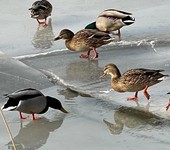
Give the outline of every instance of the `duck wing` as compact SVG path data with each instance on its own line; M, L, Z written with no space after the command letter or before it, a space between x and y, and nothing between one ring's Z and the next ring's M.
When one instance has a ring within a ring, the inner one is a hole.
M128 15L132 15L132 13L119 10L115 9L108 9L104 11L108 11L117 12Z
M103 17L116 18L120 18L121 19L127 16L132 15L132 13L127 12L114 9L108 9L104 11L99 15L99 17Z
M45 99L44 95L39 91L35 89L29 88L25 88L27 89L22 89L10 94L8 94L4 95L8 98L9 98L4 106L1 107L1 109L10 111L17 110L22 112L30 112L30 108L28 104L27 102L24 107L22 106L21 106L23 101L26 102L26 100L31 100L37 102L37 101L36 97L40 97L38 99L42 98L44 97ZM38 112L43 111L41 109L42 104L44 109L44 106L45 108L44 103L40 103L40 106L38 103L38 108L40 108L40 111L38 110ZM31 104L31 107L34 106L37 106L36 102L34 105ZM26 111L25 107L26 109L27 107L28 111ZM21 109L22 107L25 109ZM33 109L31 108L33 110L34 110L34 109ZM33 111L31 111L33 112L35 112ZM20 107L20 110L19 108ZM36 109L37 110L36 108L35 111Z
M162 73L159 73L165 70L155 70L140 68L138 69L132 69L125 72L121 77L121 81L124 82L128 83L129 84L149 84L155 82L153 83L157 83L160 82L162 77L167 76L169 75L160 74Z
M97 38L108 37L106 38L111 38L108 33L103 32L99 31L95 31L93 35L93 37Z
M107 44L114 40L114 38L110 37L111 36L107 33L96 30L90 30L89 28L89 33L88 42L91 43L92 46L95 47L99 47L99 46Z
M12 99L20 100L24 100L39 96L43 96L43 94L39 91L35 89L31 88L25 88L27 89L22 89L10 94L6 94L5 96Z
M95 39L99 39L103 38L106 39L110 39L111 38L108 33L107 33L100 31L92 29L84 29L79 31L74 35L73 40L77 41L78 38L78 40L83 39L84 41L84 39L88 40L92 42L94 41ZM92 41L91 40L94 40Z

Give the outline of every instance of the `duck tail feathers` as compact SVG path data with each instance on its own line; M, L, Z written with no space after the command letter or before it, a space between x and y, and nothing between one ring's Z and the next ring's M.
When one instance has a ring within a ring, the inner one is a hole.
M115 40L115 37L111 37L108 39L103 40L106 42L111 42Z
M169 75L165 75L157 80L161 81L164 80L168 77L169 77Z
M16 106L12 106L5 108L7 107L3 106L2 105L1 110L6 111L12 111L16 109L18 107Z

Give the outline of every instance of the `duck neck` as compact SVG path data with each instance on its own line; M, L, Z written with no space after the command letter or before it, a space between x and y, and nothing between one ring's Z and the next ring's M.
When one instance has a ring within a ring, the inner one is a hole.
M48 96L46 96L47 102L48 107L50 107L54 109L59 109L59 111L62 107L62 106L59 100L55 98Z
M66 47L70 50L72 50L71 41L73 39L67 39L65 42Z
M119 83L119 82L121 75L119 71L115 74L112 74L111 77L111 85L114 90L119 92L123 92Z
M76 48L75 47L74 41L71 40L73 39L67 39L65 42L66 47L70 50L73 51L75 51Z
M121 76L121 74L119 70L117 68L116 72L112 73L113 72L110 73L112 81L113 80L118 80Z
M114 85L118 83L119 79L119 77L116 78L114 77L115 78L111 77L111 84Z

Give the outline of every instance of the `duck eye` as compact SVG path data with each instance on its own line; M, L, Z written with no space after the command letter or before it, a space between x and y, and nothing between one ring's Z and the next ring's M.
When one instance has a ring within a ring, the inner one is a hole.
M61 33L60 36L62 37L66 34L63 33Z

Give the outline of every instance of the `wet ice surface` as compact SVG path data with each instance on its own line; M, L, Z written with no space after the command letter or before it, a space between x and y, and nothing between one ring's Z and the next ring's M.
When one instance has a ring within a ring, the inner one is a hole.
M141 67L145 68L164 69L166 74L170 74L169 62L170 51L169 28L170 22L167 18L170 3L168 0L136 1L135 2L127 1L126 3L122 0L116 1L112 0L107 2L103 0L99 2L95 0L90 3L86 1L81 2L77 0L68 3L68 1L50 1L53 5L54 9L47 28L38 27L36 20L29 18L29 13L28 9L34 1L8 1L2 0L0 14L1 22L0 26L1 30L0 51L4 52L0 54L0 78L1 82L0 89L0 95L1 99L0 104L2 106L6 100L2 95L26 87L33 87L42 91L45 95L49 95L60 99L63 105L70 113L66 115L55 110L51 109L45 114L41 115L44 119L32 122L31 117L27 120L20 121L18 117L18 112L4 112L6 118L13 134L17 149L28 149L32 150L37 149L52 149L56 148L64 150L66 149L75 150L82 149L99 150L115 148L119 150L127 149L131 150L140 149L169 149L169 125L170 111L166 112L165 107L168 102L168 97L170 78L148 89L151 96L151 101L149 104L143 95L142 90L139 94L139 103L130 102L125 99L135 93L118 93L111 89L110 78L107 77L101 80L99 78L105 65L109 63L115 63L119 68L122 73L128 69ZM66 49L63 41L53 42L52 39L64 28L69 28L75 32L81 29L89 23L95 20L96 16L103 10L110 8L116 8L132 12L137 21L129 27L122 28L122 41L113 43L97 49L100 57L95 61L91 61L78 58L81 53L71 52ZM1 119L1 127L0 146L2 150L12 149L11 142ZM9 7L9 2L12 7Z
M86 97L81 97L76 93L71 92L67 89L62 89L54 87L45 90L54 96L56 91L59 94L58 97L62 102L70 113L66 115L66 116L58 112L51 110L44 115L42 120L36 121L27 120L21 123L18 119L18 113L9 112L5 112L5 115L8 120L10 126L13 130L14 138L18 149L52 149L57 146L58 148L65 149L87 149L111 149L111 147L115 146L121 149L127 147L133 149L134 145L134 141L137 137L139 143L148 145L146 144L154 141L159 143L164 142L164 146L169 144L169 140L162 138L167 135L169 130L168 123L164 122L158 118L154 116L150 115L138 114L139 117L133 116L132 110L125 108L126 109L115 110L114 106L106 102ZM7 144L2 146L3 149L7 149L7 145L9 148L11 145L8 139L4 138L0 141ZM153 131L155 131L163 134L163 137L158 138ZM6 133L3 129L2 135L6 136ZM126 144L122 146L121 142L125 142ZM66 93L64 98L63 93ZM103 119L106 119L104 124ZM72 146L70 147L70 142Z
M102 79L98 79L102 73L103 68L105 64L112 63L116 63L122 73L128 69L133 68L149 68L158 69L160 68L165 70L164 74L170 74L169 65L169 59L166 55L170 54L166 51L167 47L163 47L155 46L155 49L160 49L155 52L151 47L147 46L123 47L115 49L112 46L102 47L102 50L98 50L100 59L93 61L83 60L79 58L79 53L66 52L58 54L58 53L51 55L35 58L30 58L22 60L25 63L32 66L34 68L40 69L53 83L58 83L70 88L81 93L88 94L96 98L111 101L118 105L129 106L136 106L136 103L127 101L127 97L131 96L135 93L118 93L111 89L110 81L110 77ZM150 111L162 116L168 118L169 113L165 111L165 107L168 101L168 96L167 94L170 80L167 78L166 80L156 85L149 88L148 90L151 96ZM148 102L141 91L139 94L139 104L143 105L147 105ZM43 62L45 65L41 65Z
M26 120L20 122L18 118L18 113L10 112L6 112L4 113L13 132L14 138L18 149L52 149L55 147L62 149L112 149L112 147L116 147L118 149L137 149L150 148L161 149L159 148L168 149L169 147L169 121L159 118L154 115L149 113L137 112L132 109L123 107L118 109L111 103L101 100L92 98L85 96L81 96L78 94L68 90L68 89L57 86L43 90L45 94L49 94L53 96L58 95L57 97L60 99L65 107L69 112L69 114L65 115L57 111L51 109L45 114L40 116L44 119L36 121ZM1 135L6 138L2 138L1 142L7 144L0 146L4 149L10 148L11 144L8 139L5 130L2 130ZM141 110L145 108L140 107Z

